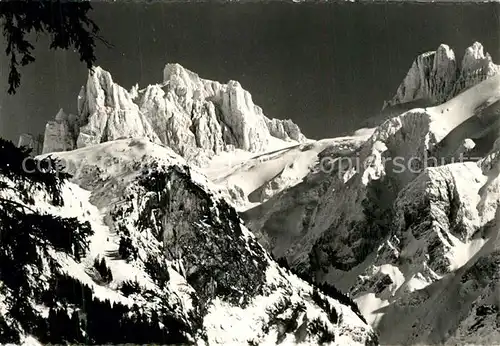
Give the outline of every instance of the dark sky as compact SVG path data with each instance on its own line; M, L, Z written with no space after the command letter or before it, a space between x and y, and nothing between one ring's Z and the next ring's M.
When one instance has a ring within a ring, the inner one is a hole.
M100 27L102 35L115 46L109 49L101 45L97 48L98 65L111 72L115 81L128 89L137 81L142 86L161 81L163 68L166 62L177 62L198 73L201 77L226 82L231 79L239 80L269 117L290 118L300 125L306 135L312 138L332 137L357 128L362 120L380 110L384 100L390 98L405 75L416 54L434 49L441 43L448 43L460 58L466 47L476 40L481 41L498 63L500 46L499 4L294 4L280 3L216 4L148 4L138 3L95 3L92 17ZM7 64L5 55L0 55L0 136L16 140L21 132L41 133L47 120L52 119L60 107L70 112L76 112L76 99L87 72L73 51L49 51L46 38L41 36L36 45L36 62L22 70L22 86L14 97L7 94Z

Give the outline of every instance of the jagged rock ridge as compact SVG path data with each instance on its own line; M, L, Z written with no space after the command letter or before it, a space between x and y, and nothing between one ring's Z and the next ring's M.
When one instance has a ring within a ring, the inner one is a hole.
M481 81L496 74L500 71L500 67L492 62L492 58L489 54L484 52L484 48L480 42L474 42L471 46L466 49L462 61L458 62L452 49L447 44L441 44L436 51L432 51L421 54L416 58L406 76L392 99L384 104L384 108L421 100L427 102L429 106L439 104L448 100Z
M261 108L255 105L249 92L243 89L237 81L231 81L226 84L202 79L196 74L177 64L167 64L164 70L163 83L149 86L141 90L136 86L129 92L114 82L110 74L99 67L94 68L78 97L78 114L77 118L64 116L60 112L54 122L48 122L45 135L44 153L63 150L70 150L121 138L142 137L170 147L179 154L201 165L214 154L234 148L255 152L264 151L277 140L302 142L306 139L298 127L290 120L269 119L263 113Z

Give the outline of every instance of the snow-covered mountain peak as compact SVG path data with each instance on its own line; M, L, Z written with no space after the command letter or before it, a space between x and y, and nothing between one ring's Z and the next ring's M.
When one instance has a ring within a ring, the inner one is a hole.
M89 73L88 78L78 97L78 117L57 115L55 121L50 121L46 127L43 153L66 151L125 138L143 138L148 141L167 146L190 163L209 171L217 170L215 161L219 161L220 157L235 163L242 157L251 157L298 145L309 141L301 132L300 128L290 120L269 119L261 108L254 104L252 96L239 82L231 80L226 84L204 79L179 64L166 64L163 73L163 82L141 88L136 84L128 91L113 81L111 74L100 67L96 67ZM247 196L241 192L240 186L226 186L233 196L232 200L235 204L244 205L248 203ZM272 194L300 180L301 176L284 179L278 186L267 192Z
M453 51L448 45L442 44L438 47L436 51L431 51L420 54L414 61L403 81L398 88L396 93L390 101L385 102L384 108L420 101L424 102L428 106L436 105L448 100L474 85L496 74L500 71L500 67L493 63L490 55L484 51L482 44L478 42L474 42L471 46L466 49L463 57L461 63L458 62Z
M185 81L187 80L191 80L193 84L201 84L201 80L199 76L195 73L189 70L184 68L183 66L178 63L169 63L165 65L163 72L163 82L167 82L178 78Z
M163 83L170 83L174 86L178 85L187 87L192 90L200 89L203 85L203 82L199 75L185 68L181 65L177 63L170 63L165 66L163 73Z
M254 104L251 95L236 80L225 84L204 79L178 64L166 64L162 84L154 84L140 90L137 85L130 92L113 81L111 74L100 67L95 67L89 74L86 84L82 88L78 98L78 117L76 121L65 119L57 119L57 126L47 126L43 153L79 148L121 138L135 138L142 137L156 143L161 143L168 146L194 164L201 166L207 165L211 157L221 152L236 148L251 152L263 152L272 150L277 142L299 143L306 140L297 125L289 120L270 119L265 116L261 108Z
M479 42L475 41L470 47L466 48L462 61L461 66L463 70L474 70L475 68L470 67L475 65L479 62L487 61L488 62L492 62L491 57L488 52L485 54L483 45Z
M83 88L83 93L79 99L87 103L79 107L79 115L83 121L91 114L95 112L100 108L109 107L123 109L130 107L129 92L114 82L110 73L99 66L93 68L89 73L86 84Z
M421 99L425 100L431 103L442 101L447 93L451 92L456 78L457 68L457 64L454 53L447 45L441 44L436 51L431 51L420 54L414 61L403 81L396 91L396 95L389 101L385 103L384 108L410 102Z

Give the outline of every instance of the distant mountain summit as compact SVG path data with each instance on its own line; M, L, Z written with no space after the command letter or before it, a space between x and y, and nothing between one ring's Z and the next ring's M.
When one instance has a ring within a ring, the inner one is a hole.
M38 155L42 153L43 143L43 135L39 134L38 136L34 136L33 134L27 133L23 133L19 136L18 143L18 147L23 147L23 146L31 149L33 155Z
M447 44L442 44L434 51L430 51L420 54L415 58L403 80L398 87L393 97L384 103L381 111L364 121L361 126L365 128L373 128L381 124L386 120L415 108L422 108L435 106L447 101L482 81L499 73L500 66L494 63L489 53L485 52L483 45L479 42L475 42L465 50L462 60L458 61L454 51Z
M128 91L113 81L110 73L99 67L94 68L78 97L78 116L67 116L59 112L55 120L47 123L43 153L79 148L121 138L141 137L168 146L191 162L202 165L218 153L234 149L240 149L251 152L259 152L269 150L277 145L302 142L306 139L297 125L290 120L271 119L265 116L261 108L255 105L250 94L237 81L231 81L226 84L203 79L178 64L167 64L164 70L162 83L151 85L139 90L137 86Z
M402 105L420 100L427 101L429 106L442 103L459 94L459 93L496 74L500 71L500 66L493 63L491 56L487 53L481 43L475 41L471 46L466 49L462 61L458 62L452 49L447 44L442 44L434 51L427 52L419 55L414 61L403 81L398 88L393 98L384 104L384 108L397 105Z

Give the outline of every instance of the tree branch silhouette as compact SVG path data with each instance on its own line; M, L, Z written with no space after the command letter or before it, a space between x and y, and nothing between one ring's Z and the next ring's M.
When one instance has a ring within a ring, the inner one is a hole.
M34 47L25 36L33 32L47 34L51 39L49 49L68 49L72 47L78 52L81 61L91 70L96 60L95 51L96 41L100 41L108 47L112 46L100 36L98 26L87 16L92 7L89 1L22 0L12 1L0 1L0 21L2 25L2 32L7 44L5 52L10 59L8 82L9 86L8 93L14 95L21 82L20 67L25 66L35 61L33 53Z

